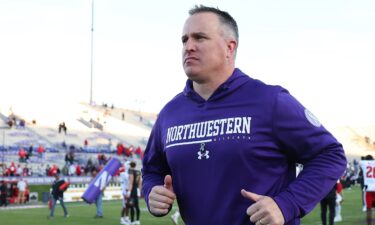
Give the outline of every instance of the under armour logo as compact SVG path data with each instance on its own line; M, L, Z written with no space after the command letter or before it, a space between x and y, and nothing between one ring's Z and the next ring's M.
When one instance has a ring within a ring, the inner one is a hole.
M205 143L201 143L200 149L197 153L198 155L198 159L201 160L203 156L204 157L207 159L209 159L210 155L209 157L209 150L206 150L205 147Z

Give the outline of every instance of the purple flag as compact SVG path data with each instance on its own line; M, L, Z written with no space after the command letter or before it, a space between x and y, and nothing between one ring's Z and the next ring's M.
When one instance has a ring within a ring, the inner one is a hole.
M113 176L121 166L121 162L117 159L116 158L112 158L100 172L91 182L86 190L82 196L82 199L86 202L90 204L94 202L99 194L107 185L112 178Z

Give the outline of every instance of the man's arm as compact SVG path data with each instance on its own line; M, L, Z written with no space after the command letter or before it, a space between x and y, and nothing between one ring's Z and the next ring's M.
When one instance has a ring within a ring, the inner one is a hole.
M273 198L283 213L286 222L294 218L301 217L312 210L315 206L332 188L335 184L337 180L343 173L346 167L346 158L342 146L320 123L312 114L287 92L280 92L275 105L273 132L280 146L285 152L291 160L303 164L304 168L297 178L285 190Z
M165 180L167 175L171 174L166 158L165 153L162 149L161 138L159 127L160 115L159 118L156 122L151 133L148 143L146 147L143 161L142 174L143 181L142 184L142 189L145 201L151 214L158 216L162 216L166 215L169 211L176 197L173 191L172 182L167 181L168 185L165 185ZM172 178L169 176L171 181Z

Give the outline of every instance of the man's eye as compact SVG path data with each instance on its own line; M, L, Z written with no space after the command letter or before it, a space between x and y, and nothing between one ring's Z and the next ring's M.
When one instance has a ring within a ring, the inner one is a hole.
M207 39L203 36L197 36L196 39L200 41L205 40L203 39Z

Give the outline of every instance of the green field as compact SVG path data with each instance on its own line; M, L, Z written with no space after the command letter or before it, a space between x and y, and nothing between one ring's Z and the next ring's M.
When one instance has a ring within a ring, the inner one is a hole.
M359 187L355 187L350 190L347 189L343 190L344 200L342 207L342 213L343 221L334 224L341 225L356 225L367 224L365 219L366 217L366 212L363 212L362 209L361 191ZM311 213L304 217L301 224L306 225L321 225L320 212L320 207L318 204L315 209ZM375 209L374 211L374 219L375 217Z
M62 210L60 205L57 205L54 219L47 220L48 208L26 209L0 210L0 225L23 225L27 224L44 225L50 224L57 225L75 224L80 225L118 225L120 217L121 203L120 201L106 201L103 203L104 215L104 219L94 219L95 211L95 205L90 205L83 203L67 203L67 206L70 216L69 218L64 218ZM351 190L344 190L344 201L342 209L343 222L335 223L339 225L350 225L365 224L365 212L362 212L361 199L361 193L359 187L355 187ZM172 223L169 216L158 218L153 217L147 212L146 207L143 201L141 201L141 225L171 225ZM313 211L303 219L301 224L306 225L321 225L319 204ZM183 224L181 220L180 224Z

